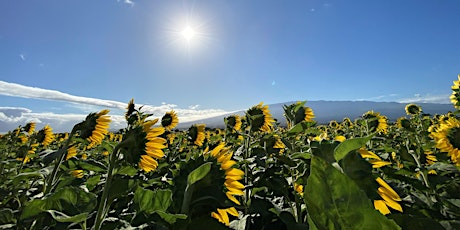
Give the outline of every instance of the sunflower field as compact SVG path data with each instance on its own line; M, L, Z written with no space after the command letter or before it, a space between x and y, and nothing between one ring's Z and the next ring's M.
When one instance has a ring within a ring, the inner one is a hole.
M326 124L316 124L314 111L303 102L283 106L288 127L283 127L273 118L267 105L261 103L248 109L244 116L234 115L225 117L225 129L209 129L203 124L192 125L188 130L175 130L179 121L176 113L171 111L157 118L144 112L131 99L126 108L126 127L116 132L109 132L111 120L108 109L89 114L85 120L75 125L70 133L54 133L49 125L36 132L34 123L28 123L0 136L0 229L242 229L460 229L460 119L458 111L442 114L425 114L420 106L411 103L406 106L406 116L392 122L379 112L370 111L353 120L346 118ZM456 110L460 109L460 76L453 84L451 100Z

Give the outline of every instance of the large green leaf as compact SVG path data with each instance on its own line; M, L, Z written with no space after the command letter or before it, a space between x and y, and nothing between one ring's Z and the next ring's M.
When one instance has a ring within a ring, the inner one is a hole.
M189 186L195 183L205 177L209 172L211 168L212 162L208 162L203 164L191 172L188 176L187 182Z
M86 220L88 215L88 213L86 212L78 214L73 216L69 216L59 211L53 210L47 210L47 211L53 218L54 219L59 222L76 223L82 222Z
M362 190L355 184L353 180L340 172L324 160L318 157L313 157L311 164L311 174L308 179L304 197L307 205L308 212L315 226L319 229L400 229L400 227L374 209L370 201Z
M134 203L138 205L139 211L144 212L148 214L151 214L156 211L166 211L172 203L172 192L169 190L156 190L154 191L142 188L138 188L136 191L133 199Z
M335 160L338 162L339 161L343 158L350 152L354 150L358 149L364 146L373 136L373 134L366 137L355 138L346 140L341 143L335 148L334 153Z

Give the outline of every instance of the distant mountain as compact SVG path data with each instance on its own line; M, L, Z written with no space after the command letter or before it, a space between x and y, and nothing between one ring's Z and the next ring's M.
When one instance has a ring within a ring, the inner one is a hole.
M372 110L388 117L389 121L394 121L398 118L406 115L405 110L407 103L387 102L357 101L308 101L305 106L312 108L316 117L315 119L318 123L323 124L329 123L332 120L342 121L343 118L347 117L353 120L361 116L368 111ZM179 123L178 128L181 129L187 128L194 124L203 123L208 127L215 128L224 128L224 117L234 114L244 115L246 110L238 111L238 112L190 122L184 123ZM423 112L431 115L440 114L445 114L450 111L454 111L454 107L450 104L422 103L415 103L422 108ZM296 102L284 102L286 103L269 104L269 108L273 117L283 126L287 125L283 114L284 112L283 105L289 105Z

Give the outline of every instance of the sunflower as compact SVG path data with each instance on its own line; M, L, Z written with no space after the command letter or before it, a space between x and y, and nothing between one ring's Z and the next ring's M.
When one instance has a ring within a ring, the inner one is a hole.
M448 153L448 156L450 156L453 163L460 167L460 121L454 117L450 117L446 119L448 120L441 119L438 124L431 133L431 137L435 140L436 146L440 151Z
M75 178L82 178L84 175L83 170L73 170L71 171L70 172L71 176Z
M346 117L345 117L342 122L342 126L345 127L351 128L353 127L353 123L350 118Z
M138 165L138 167L146 172L149 172L156 169L158 165L157 159L164 157L164 153L162 149L166 148L166 140L159 136L163 134L165 131L164 127L151 127L159 120L157 119L145 122L143 124L135 126L127 132L125 140L122 142L125 147L126 152L126 158L129 163Z
M128 103L126 110L127 108L127 112L125 114L125 118L127 121L129 117L130 117L132 113L136 111L135 108L134 99L131 99Z
M67 151L66 160L68 160L73 157L76 156L77 156L77 151L75 146L72 146L68 148Z
M225 123L228 130L235 131L239 131L241 128L242 123L241 119L239 115L231 115L231 116L224 118Z
M460 109L460 99L459 101L460 95L460 73L458 76L458 80L453 81L453 86L451 87L452 91L453 91L451 97L450 95L450 99L456 109Z
M38 132L37 135L37 141L43 145L45 147L47 147L54 139L54 137L51 126L45 125L45 127Z
M380 115L380 113L372 111L367 111L362 117L368 121L368 126L370 131L377 131L377 132L386 134L387 132L388 125L387 122L387 118L384 116Z
M374 153L363 148L362 148L358 150L362 158L366 158L369 159L369 163L371 163L373 168L379 168L391 164L391 162L384 161L378 156Z
M275 121L270 113L270 110L268 109L268 105L263 105L263 101L256 106L253 107L248 110L246 116L248 121L250 121L251 126L251 130L254 131L270 132L273 128L273 123L275 123Z
M230 148L226 147L224 143L221 143L211 151L210 155L215 158L220 165L221 170L225 170L225 180L224 184L226 188L226 194L227 198L239 206L241 204L235 196L239 196L244 195L243 191L245 187L240 181L243 177L245 173L241 170L234 167L236 165L236 161L232 160L233 152L230 151ZM229 219L227 213L228 213L234 216L238 216L238 213L234 207L224 209L217 209L217 213L214 212L210 215L228 226L229 224Z
M399 129L405 128L408 129L412 129L410 121L406 118L405 117L401 117L397 119L396 124Z
M39 145L38 143L33 143L35 144L31 144L28 150L26 155L22 158L16 158L16 160L24 162L22 163L24 164L30 162L31 158L32 155L35 154L36 150Z
M432 151L427 150L423 152L425 153L424 154L426 161L426 163L429 165L431 165L438 161L435 155Z
M411 103L405 106L405 110L407 115L417 115L421 113L422 111L421 107L415 104Z
M174 110L167 112L162 118L161 120L161 124L165 129L169 131L176 127L179 121L178 117Z
M239 216L238 211L233 207L229 207L231 208L221 209L217 208L217 213L212 211L211 216L227 226L229 226L229 218L228 214L237 217Z
M32 122L28 123L27 122L26 126L23 127L23 130L29 134L31 134L35 131L36 123Z
M193 125L189 128L188 133L190 141L194 144L201 147L202 146L206 136L205 135L205 124L195 124L197 125Z
M81 138L86 139L90 142L87 148L90 149L101 143L104 137L108 132L109 125L111 121L110 116L108 116L109 110L103 110L98 113L93 113L89 114L83 122L79 123L76 127L80 130L80 134Z
M374 200L374 208L379 211L384 215L391 213L388 207L403 213L402 206L397 202L402 200L401 199L397 193L382 179L379 176L376 180L380 186L377 191L377 192L383 200Z

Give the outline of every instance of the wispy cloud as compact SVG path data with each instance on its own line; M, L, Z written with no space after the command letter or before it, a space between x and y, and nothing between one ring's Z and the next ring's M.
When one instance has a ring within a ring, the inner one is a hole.
M22 61L25 61L26 59L24 54L20 54L19 56Z
M413 97L405 98L397 100L398 102L403 103L433 103L446 104L450 104L450 95L427 95L415 94Z
M59 127L59 130L69 130L76 123L84 119L88 113L97 111L103 108L114 108L120 112L112 116L118 123L111 127L121 128L124 127L124 115L119 111L125 111L127 103L117 101L86 97L77 96L65 93L59 91L27 86L3 81L0 81L0 95L36 99L50 100L68 102L65 106L75 108L83 112L80 114L70 114L42 113L35 113L31 110L27 108L17 107L0 107L0 132L6 132L5 127L16 127L30 121L34 121L41 124L49 124L53 127ZM159 106L135 104L139 107L142 106L142 111L153 114L156 117L160 117L170 110L175 110L178 115L180 122L192 122L196 120L227 114L231 112L218 109L198 109L200 105L193 105L186 109L180 108L174 104L163 103ZM65 109L61 110L65 113Z
M131 0L123 0L123 3L130 5L131 7L134 6L135 3ZM120 2L122 0L117 0L117 2Z

